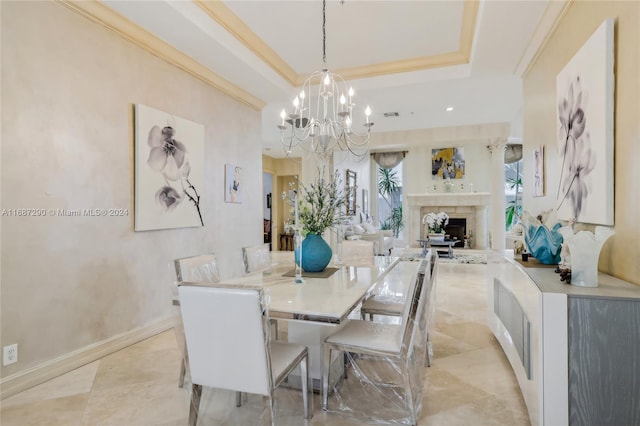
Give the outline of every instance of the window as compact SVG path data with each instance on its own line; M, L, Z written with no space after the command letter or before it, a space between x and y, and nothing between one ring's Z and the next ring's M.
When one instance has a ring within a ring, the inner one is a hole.
M520 220L518 219L522 214L522 166L523 162L522 159L505 165L505 194L506 200L505 221L506 231L508 231Z
M390 169L385 169L377 166L378 199L378 216L380 223L381 229L389 229L393 230L395 238L402 239L402 230L404 226L402 206L402 161L398 165Z

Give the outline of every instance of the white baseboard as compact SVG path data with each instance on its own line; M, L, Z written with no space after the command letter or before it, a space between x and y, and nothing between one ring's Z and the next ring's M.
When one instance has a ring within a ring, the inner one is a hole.
M175 316L170 316L153 322L127 332L79 349L25 370L6 377L0 380L0 399L4 399L63 374L104 357L112 353L162 332L172 328L175 322Z

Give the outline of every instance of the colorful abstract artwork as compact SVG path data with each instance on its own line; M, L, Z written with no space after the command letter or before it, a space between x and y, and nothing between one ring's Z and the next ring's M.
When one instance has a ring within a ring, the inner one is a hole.
M464 148L441 148L437 149L432 149L432 179L460 179L465 177L465 169Z

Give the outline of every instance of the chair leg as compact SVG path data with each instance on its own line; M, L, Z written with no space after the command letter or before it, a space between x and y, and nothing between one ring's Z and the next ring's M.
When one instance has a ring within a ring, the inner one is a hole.
M348 374L349 354L348 352L344 352L343 355L343 379L346 381L348 377L347 374Z
M431 367L432 358L431 353L432 355L432 347L429 334L428 336L427 334L427 340L425 346L425 358L424 363L426 367Z
M331 354L331 348L325 346L323 353L322 376L322 410L327 412L328 394L329 372L330 368Z
M189 417L189 426L197 426L199 408L202 391L202 386L200 385L192 384L192 391L190 408Z
M184 386L184 382L186 373L186 362L184 358L184 356L181 361L180 369L178 386L181 388Z
M302 387L303 401L304 419L309 419L312 412L310 405L310 401L312 401L312 396L310 399L308 394L309 392L309 382L308 359L308 353L300 363L301 377Z
M273 390L271 390L269 396L267 397L268 401L269 408L270 420L272 426L275 426L275 414L274 399Z
M402 373L405 391L405 397L408 410L410 414L411 425L413 426L417 425L417 415L414 403L413 396L413 392L411 388L411 382L409 377L409 373L407 369L403 369Z
M236 392L236 407L240 407L242 403L242 392L238 392L240 391Z

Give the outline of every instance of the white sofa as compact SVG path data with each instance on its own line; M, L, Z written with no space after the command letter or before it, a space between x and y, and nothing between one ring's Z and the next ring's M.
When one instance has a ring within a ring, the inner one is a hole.
M355 224L350 226L345 233L346 237L350 239L353 238L359 239L367 241L372 241L374 244L374 252L378 255L389 255L394 245L395 238L394 238L392 230L383 230L375 229L371 224L365 223L361 225Z

